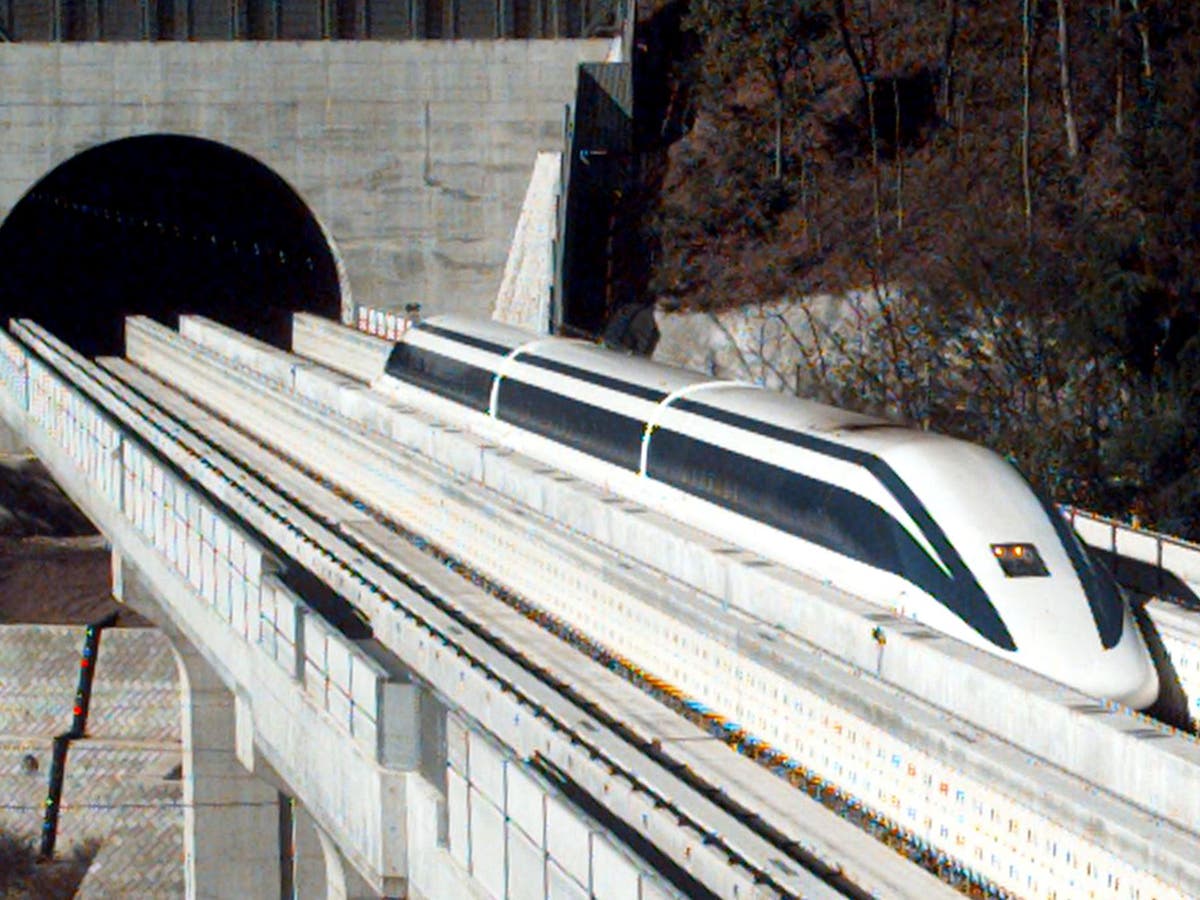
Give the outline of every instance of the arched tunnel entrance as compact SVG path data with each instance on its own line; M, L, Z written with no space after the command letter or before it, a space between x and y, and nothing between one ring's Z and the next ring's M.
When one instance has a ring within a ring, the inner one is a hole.
M317 219L296 192L273 171L246 154L213 141L176 135L152 135L123 139L86 150L55 168L27 193L0 226L0 316L32 318L87 356L122 353L124 316L144 313L174 326L180 313L200 313L283 347L290 340L290 314L299 309L339 317L343 292L334 253Z

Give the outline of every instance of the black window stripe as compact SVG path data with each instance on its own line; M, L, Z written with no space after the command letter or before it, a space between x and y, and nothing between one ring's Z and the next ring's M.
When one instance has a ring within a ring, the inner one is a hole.
M501 379L497 402L497 418L526 429L636 473L640 466L641 447L644 424L641 420L618 414L512 378Z
M521 353L516 357L518 361L574 378L631 396L659 403L669 395L665 392L594 372L584 368L543 357ZM444 327L420 321L415 327L420 330L502 356L510 354L519 347L510 347L470 335L466 335ZM530 342L538 340L531 336Z
M522 354L517 357L517 361L593 384L614 391L656 403L660 402L669 395L664 391L635 384L555 360L542 357Z
M494 373L453 358L407 343L398 343L393 347L385 367L386 374L482 412L488 412Z
M1083 587L1104 648L1110 649L1118 644L1123 631L1125 606L1121 598L1120 590L1109 572L1102 564L1098 564L1081 544L1061 511L1040 492L1036 492L1039 501L1049 517L1067 553Z
M651 438L647 463L648 476L724 507L883 570L905 575L908 567L902 565L895 548L896 540L906 540L928 562L928 568L945 576L905 530L878 505L850 491L746 455L737 453L679 432L659 428Z
M685 411L747 431L797 446L865 468L893 495L944 561L953 573L956 564L965 574L971 575L939 526L908 486L887 463L873 454L804 433L685 398L672 403L672 408Z
M687 399L679 399L672 407L738 428L842 460L865 468L893 495L950 570L954 589L951 593L934 594L961 618L994 643L1006 649L1016 649L1014 642L995 608L942 530L909 486L880 458L865 451L846 447L824 439ZM651 448L658 435L657 430L651 440Z
M510 347L481 338L460 333L444 327L426 322L419 322L415 325L415 329L452 340L472 347L503 356L510 354L517 347Z
M913 492L888 464L873 454L824 439L684 398L673 403L672 407L738 428L863 467L875 477L897 500L953 573L956 567L973 579L965 565L936 522Z

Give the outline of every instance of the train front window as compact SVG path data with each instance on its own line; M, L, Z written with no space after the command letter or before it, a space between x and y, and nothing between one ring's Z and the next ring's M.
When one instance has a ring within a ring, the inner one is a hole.
M1026 543L991 544L992 552L1006 576L1011 578L1020 577L1035 577L1048 576L1049 573L1035 546Z

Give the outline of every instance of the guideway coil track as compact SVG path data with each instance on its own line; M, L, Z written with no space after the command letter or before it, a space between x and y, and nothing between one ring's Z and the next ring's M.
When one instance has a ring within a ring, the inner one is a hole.
M830 886L803 873L767 871L752 861L775 858L779 853L658 766L632 762L627 744L611 740L603 723L594 722L586 732L568 723L593 719L514 664L509 655L480 640L478 632L464 635L435 595L419 584L407 582L342 536L336 535L313 517L274 494L215 447L195 436L185 424L166 416L32 325L18 326L19 337L79 391L105 409L133 436L178 469L199 481L203 488L270 542L301 561L335 589L356 600L370 619L400 614L421 633L471 663L471 668L530 711L533 720L551 732L541 751L566 770L580 771L568 761L583 752L583 759L600 763L650 802L647 808L671 811L681 829L692 832L697 840L689 842L688 868L703 882L709 859L723 858L726 873L730 865L746 874L732 879L748 890L738 896L822 896ZM632 773L652 770L654 786ZM706 825L713 821L728 823L718 834ZM733 848L731 841L749 849L744 852ZM638 817L626 822L636 830ZM660 788L674 783L668 794ZM713 883L731 882L728 876Z
M258 472L271 467L274 486L290 495L312 496L311 485L317 482L344 500L322 504L322 515L334 528L351 517L372 514L385 525L389 534L401 534L403 540L416 543L428 551L435 550L424 540L404 531L359 499L355 499L294 459L293 455L233 429L212 407L204 412L124 361L103 361L104 366L154 402L236 455ZM623 722L616 719L548 671L544 676L553 679L556 687L563 690L649 756L670 769L717 804L753 827L786 853L848 891L853 891L852 881L837 864L807 852L802 844L772 826L770 815L761 816L741 805L719 786L728 770L695 773L695 759L690 766L674 758L659 745L645 739ZM608 668L619 672L621 660L536 608L486 582L486 578L439 553L440 561L452 565L475 584L486 587L494 595L503 594L503 599L523 614L565 637ZM219 390L216 384L191 379L180 369L172 372L170 382L200 396L215 398ZM678 694L646 673L646 678L668 693L662 696L679 709ZM903 865L901 859L888 863L891 854L876 844L873 849L883 858L884 870ZM910 869L902 876L908 881L923 881L922 872ZM231 399L223 397L211 406L226 410ZM368 544L379 545L360 529L355 529L355 537L363 537ZM817 781L811 791L820 795L828 787ZM275 463L284 458L291 464L282 468ZM159 335L172 342L179 340L164 333ZM835 819L825 824L827 830L832 824L844 825ZM868 838L864 845L870 852L871 842ZM729 740L728 734L722 733L722 740ZM829 800L829 794L823 794L820 799ZM338 502L346 507L338 511ZM935 887L932 881L925 890Z

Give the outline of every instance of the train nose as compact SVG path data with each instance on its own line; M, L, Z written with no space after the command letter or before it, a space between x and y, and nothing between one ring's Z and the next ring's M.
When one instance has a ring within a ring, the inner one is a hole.
M1114 695L1113 699L1125 706L1135 710L1144 710L1151 706L1158 698L1160 690L1159 676L1154 666L1150 664L1144 667L1145 671L1144 676L1135 681L1125 693Z
M1101 671L1107 684L1101 694L1134 710L1144 710L1153 704L1158 698L1160 690L1159 672L1131 613L1127 610L1122 637L1116 647L1102 653Z

